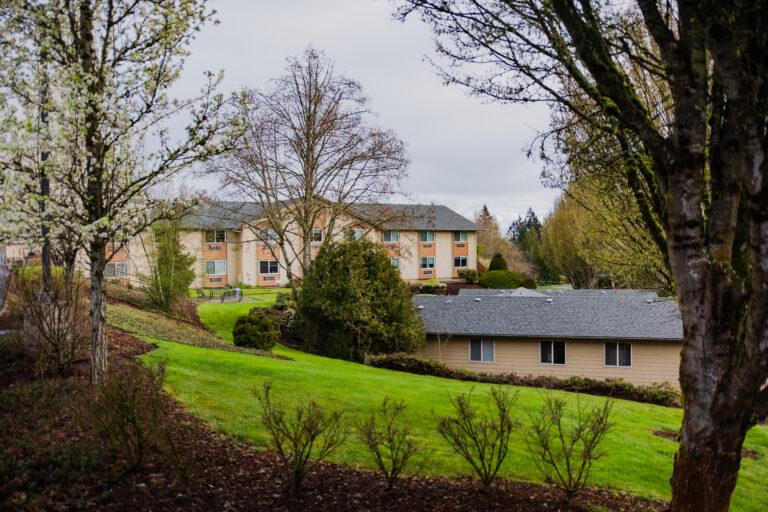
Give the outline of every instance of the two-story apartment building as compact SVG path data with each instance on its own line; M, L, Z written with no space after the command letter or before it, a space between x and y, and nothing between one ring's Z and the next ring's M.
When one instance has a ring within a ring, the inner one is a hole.
M399 270L404 281L416 281L428 279L456 280L460 270L477 268L477 251L476 234L480 227L443 205L362 204L355 206L335 221L333 232L329 232L329 226L320 223L313 229L310 247L311 259L315 257L321 246L329 240L339 240L346 236L363 237L384 245L390 254L392 265ZM196 288L213 288L244 283L253 286L283 286L287 284L288 267L294 276L301 277L300 254L282 254L273 229L263 219L258 205L246 202L217 202L199 206L181 220L182 235L181 240L187 253L196 257L195 273L197 277L192 286ZM146 237L139 236L129 242L107 267L108 278L138 284L137 275L147 272ZM290 246L299 253L301 244L295 239Z

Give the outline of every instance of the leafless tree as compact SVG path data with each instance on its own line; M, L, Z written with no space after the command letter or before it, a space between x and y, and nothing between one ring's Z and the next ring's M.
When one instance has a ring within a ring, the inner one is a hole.
M359 83L336 72L333 63L321 52L308 47L302 56L289 59L284 75L274 80L269 91L244 90L239 101L240 115L246 120L247 128L237 149L217 159L209 169L220 177L221 184L232 194L256 203L262 209L262 216L251 227L261 241L273 241L280 250L289 281L293 282L295 263L304 273L310 267L313 230L323 227L322 244L347 227L341 220L354 204L374 202L397 192L407 174L407 159L404 144L392 131L369 127L367 119L372 115Z

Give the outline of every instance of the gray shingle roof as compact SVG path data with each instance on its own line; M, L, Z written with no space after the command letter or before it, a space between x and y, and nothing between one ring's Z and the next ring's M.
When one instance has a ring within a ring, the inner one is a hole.
M474 296L463 293L457 296L438 296L420 295L413 298L420 311L427 333L434 334L579 339L682 340L682 324L678 306L675 300L626 295L617 297L594 296L514 297Z
M200 205L183 217L180 223L180 227L187 229L235 229L250 221L261 216L262 210L257 204L250 202L218 201Z
M604 297L629 298L633 297L640 298L658 298L657 293L652 290L630 289L546 289L528 290L524 288L519 288L515 289L460 289L458 294L461 296L484 297L498 296L499 297L512 297L524 295L533 296L558 297Z
M367 203L355 205L351 208L352 213L384 229L398 230L461 231L483 231L481 227L447 207L442 205L380 204Z
M350 212L383 229L402 230L468 231L483 230L479 226L445 206L439 205L377 204L367 203L353 206ZM200 205L181 220L181 227L188 229L236 229L246 222L252 221L262 215L262 210L256 203L250 202L218 201Z

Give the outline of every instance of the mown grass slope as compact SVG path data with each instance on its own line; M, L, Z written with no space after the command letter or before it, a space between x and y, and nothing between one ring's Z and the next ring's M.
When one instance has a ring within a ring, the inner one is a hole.
M328 408L341 410L353 423L371 413L387 395L405 401L408 406L404 414L422 445L433 453L426 472L439 475L468 474L469 467L449 450L434 428L434 416L451 413L449 397L472 390L477 403L487 404L490 386L401 373L306 354L278 346L275 351L296 360L289 361L180 345L156 339L146 339L158 344L158 350L145 356L148 361L166 360L167 388L197 415L211 423L216 429L260 447L267 447L267 436L259 420L259 407L251 390L267 379L274 381L273 394L287 406L311 396ZM681 419L681 410L617 400L614 409L615 428L605 441L606 456L596 464L593 483L598 486L625 490L647 497L669 499L669 480L676 443L656 436L651 431L658 429L678 430ZM759 460L744 459L732 509L739 511L762 511L768 509L768 498L764 493L764 482L768 481L768 428L756 427L749 433L746 447L760 454ZM231 338L231 325L238 316L245 314L252 304L235 303L231 304L205 304L199 308L200 318L224 338ZM500 474L506 478L536 481L541 480L527 456L521 437L513 436L509 457ZM331 460L354 466L373 467L360 442L352 437ZM541 391L529 388L519 388L517 415L526 424L528 412L537 411L541 404ZM571 404L601 404L601 398L565 393Z

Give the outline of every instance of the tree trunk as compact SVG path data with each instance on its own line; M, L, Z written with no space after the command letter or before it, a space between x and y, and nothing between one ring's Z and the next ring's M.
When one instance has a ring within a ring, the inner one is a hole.
M679 449L675 457L674 471L671 482L673 487L673 497L670 510L674 512L683 511L690 512L727 511L737 480L741 457L741 451L745 433L738 428L732 418L724 417L716 421L712 418L712 431L706 435L686 434L691 421L684 421L683 435ZM686 417L690 419L690 413L686 412Z
M106 376L107 368L107 343L106 320L106 290L105 275L106 257L105 253L106 244L100 241L95 241L90 244L91 277L91 382L96 383L100 381Z

